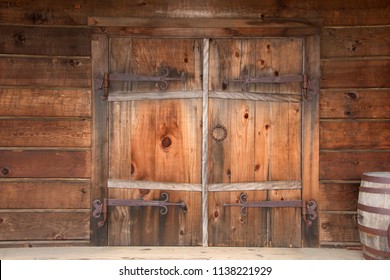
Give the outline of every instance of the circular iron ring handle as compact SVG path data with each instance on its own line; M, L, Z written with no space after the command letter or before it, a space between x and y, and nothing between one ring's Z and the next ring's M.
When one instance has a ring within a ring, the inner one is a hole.
M226 139L227 135L227 128L220 124L216 124L211 131L211 138L216 141L219 142L220 142ZM222 136L218 137L215 132L217 130L222 130L223 132Z

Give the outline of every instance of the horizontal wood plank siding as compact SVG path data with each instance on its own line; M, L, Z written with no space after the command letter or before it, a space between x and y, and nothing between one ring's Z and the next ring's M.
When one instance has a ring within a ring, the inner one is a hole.
M390 171L390 151L349 151L324 151L320 152L320 180L360 180L361 176L364 172L385 171Z
M345 214L341 213L322 213L320 221L320 240L323 242L336 242L341 243L360 242L359 238L357 218L357 214L353 213L349 213Z
M332 89L322 90L320 98L320 117L323 119L364 119L388 119L390 115L390 89L366 89L352 88L350 89Z
M91 141L91 122L88 120L59 120L51 119L47 120L15 119L0 119L0 146L7 147L22 147L20 146L34 147L90 147Z
M324 121L320 123L320 145L321 149L382 149L390 149L390 126L390 120L386 121Z
M84 28L42 27L30 26L0 26L0 35L3 40L3 44L0 44L0 53L3 54L39 55L66 56L91 56L91 49L87 47L90 43L91 37L91 30Z
M356 211L357 207L359 188L360 183L348 181L342 182L322 182L320 185L320 194L319 198L318 205L320 211Z
M29 88L11 87L9 88L0 88L0 116L27 117L73 117L86 118L91 117L91 89L61 89Z
M90 177L90 168L91 154L89 150L80 151L52 150L0 150L0 169L3 170L0 174L1 177L12 178L57 178L86 178Z
M389 77L390 67L390 58L384 59L376 59L345 60L322 60L321 66L322 70L321 87L324 88L390 88L390 81Z
M85 88L89 88L91 85L91 68L90 59L84 58L72 58L54 57L50 58L46 57L0 56L0 84L4 86L19 86L52 87L62 87Z
M54 180L32 179L19 180L13 179L2 179L0 182L0 190L2 194L0 197L0 209L73 209L89 209L90 205L90 184L89 180L62 180L52 179Z
M389 56L390 54L390 26L359 26L361 27L323 28L321 40L321 57L326 58L358 57Z
M27 236L29 240L84 240L89 239L89 218L90 214L88 210L78 211L59 211L47 210L40 212L31 212L27 210L25 211L0 211L1 228L0 233L0 240L25 240Z

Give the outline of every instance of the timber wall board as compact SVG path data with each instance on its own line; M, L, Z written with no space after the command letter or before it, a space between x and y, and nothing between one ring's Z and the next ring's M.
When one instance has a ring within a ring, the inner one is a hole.
M321 246L356 245L359 241L356 218L356 204L361 173L367 171L390 171L390 4L388 0L341 1L337 0L294 0L278 1L274 0L206 1L155 0L131 1L120 0L112 2L86 0L82 1L32 1L26 0L2 1L0 3L0 246L83 245L89 244L89 236L92 121L91 111L91 31L87 25L87 16L113 16L169 18L174 17L239 18L295 18L300 21L309 18L323 18L321 39L320 148L320 191L319 210L320 242Z

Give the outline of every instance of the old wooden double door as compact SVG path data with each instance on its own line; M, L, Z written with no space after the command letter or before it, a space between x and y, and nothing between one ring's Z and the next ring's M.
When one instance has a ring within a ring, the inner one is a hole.
M304 99L303 82L298 78L304 74L304 41L300 38L202 39L109 38L109 165L108 198L132 201L134 206L109 206L108 225L108 245L178 245L249 246L301 247L301 207L242 207L244 202L301 200L302 187L302 103ZM279 77L294 76L299 77L280 82Z

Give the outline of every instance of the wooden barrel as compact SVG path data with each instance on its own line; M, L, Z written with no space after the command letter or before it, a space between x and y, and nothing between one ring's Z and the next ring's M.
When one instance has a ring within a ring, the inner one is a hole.
M357 205L358 217L359 234L365 259L390 259L390 172L371 172L363 174L359 190L358 207Z

